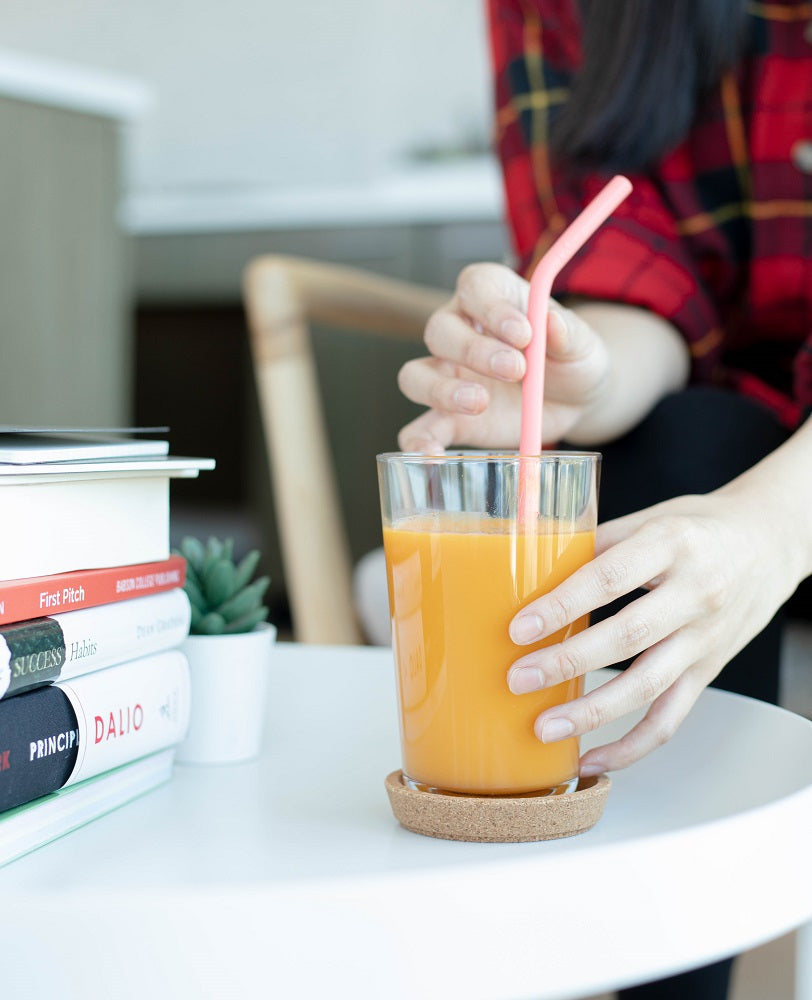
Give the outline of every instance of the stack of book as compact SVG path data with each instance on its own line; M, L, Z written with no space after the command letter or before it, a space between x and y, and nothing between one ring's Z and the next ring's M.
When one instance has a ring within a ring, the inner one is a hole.
M178 647L188 633L191 609L184 590L185 560L169 553L169 485L171 478L193 476L214 466L213 460L171 457L166 442L86 432L67 433L0 427L0 865L79 826L169 779L175 747L185 735L189 714L188 665Z

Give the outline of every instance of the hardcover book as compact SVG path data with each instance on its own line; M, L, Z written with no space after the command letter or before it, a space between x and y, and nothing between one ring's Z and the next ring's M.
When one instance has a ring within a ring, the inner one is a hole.
M37 617L104 605L183 587L186 574L186 562L182 556L172 555L168 559L155 562L86 570L13 580L0 581L0 624L23 621Z
M172 650L133 660L69 681L37 688L0 702L0 813L178 743L185 735L189 722L190 690L188 665L182 653Z
M178 646L188 634L191 614L189 599L182 588L117 603L9 624L0 627L0 699L57 680L65 680L129 660Z
M214 468L214 460L170 457L162 458L0 466L0 581L80 570L163 560L169 557L169 486L171 478L197 476L200 470Z
M171 777L174 757L174 749L167 749L48 794L36 800L14 808L0 815L0 865L4 865L62 836L75 830L168 781Z

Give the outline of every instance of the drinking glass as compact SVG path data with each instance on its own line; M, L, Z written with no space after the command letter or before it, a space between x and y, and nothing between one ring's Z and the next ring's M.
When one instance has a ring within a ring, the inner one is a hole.
M533 693L515 696L507 686L507 669L521 655L542 646L557 643L587 627L588 617L583 617L534 646L517 646L509 639L508 624L520 608L556 586L594 555L600 454L561 451L523 458L514 453L453 452L439 456L393 453L377 456L394 654L396 663L403 777L408 786L425 791L468 795L545 795L565 793L576 787L579 753L577 736L546 746L535 737L533 723L541 711L579 696L583 690L583 677Z

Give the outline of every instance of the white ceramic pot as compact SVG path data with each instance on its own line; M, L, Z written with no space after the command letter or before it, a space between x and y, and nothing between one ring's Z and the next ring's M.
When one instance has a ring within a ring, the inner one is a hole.
M263 740L272 647L276 637L276 627L268 623L261 623L253 631L241 634L209 636L189 635L180 647L188 658L191 680L191 703L190 724L187 736L177 749L176 760L183 763L204 764L230 763L252 759L259 754Z

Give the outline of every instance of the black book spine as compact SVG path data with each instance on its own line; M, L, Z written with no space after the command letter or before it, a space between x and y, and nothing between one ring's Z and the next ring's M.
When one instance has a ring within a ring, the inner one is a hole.
M71 775L77 759L79 747L79 733L77 717L67 695L59 687L49 686L30 691L0 702L0 812L10 809L61 788Z
M59 678L62 666L66 659L66 646L63 631L59 623L53 618L39 618L7 625L0 630L0 674L8 680L5 689L0 688L0 697L12 695L19 690L29 689L33 686L49 683Z

